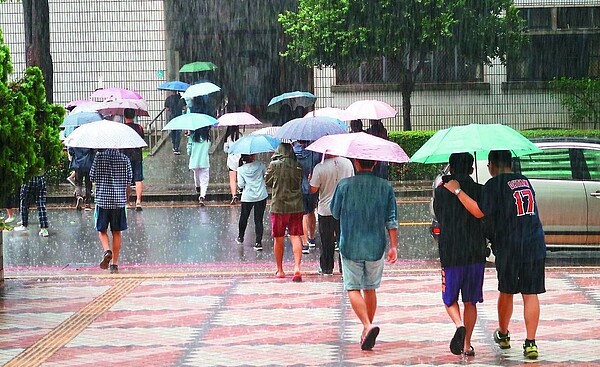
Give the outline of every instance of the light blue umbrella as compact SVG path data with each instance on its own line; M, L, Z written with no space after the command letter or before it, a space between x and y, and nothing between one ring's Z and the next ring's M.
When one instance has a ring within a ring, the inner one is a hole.
M286 123L275 133L275 137L281 139L314 141L325 135L341 134L348 133L346 124L342 121L334 118L323 116L316 116L314 117L307 117L294 119Z
M210 82L203 82L191 85L184 93L182 96L184 98L191 98L199 96L203 96L208 95L212 93L220 91L221 89L220 87Z
M280 140L269 135L248 135L242 137L233 143L229 148L228 153L231 154L253 154L271 152L275 151L281 142Z
M293 111L297 106L306 107L312 106L315 102L317 98L316 96L309 92L299 91L295 91L291 92L287 92L280 95L272 98L268 105L267 109L274 112L279 112L278 106L285 104L291 105L290 106Z
M197 130L197 129L217 124L218 120L213 117L205 114L195 113L187 113L174 118L165 126L164 126L162 130Z
M69 126L74 127L82 125L88 123L101 120L104 118L97 112L79 112L77 113L72 113L66 116L63 121L60 127L67 127Z
M162 90L164 90L182 92L186 91L190 84L184 82L178 81L168 81L170 82L161 83L163 84L159 85L157 89Z

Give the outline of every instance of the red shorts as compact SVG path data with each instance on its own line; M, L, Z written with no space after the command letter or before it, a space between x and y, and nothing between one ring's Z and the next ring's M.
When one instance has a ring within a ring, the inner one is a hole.
M272 226L272 237L284 237L286 233L285 230L288 229L288 234L292 236L299 236L303 235L303 212L297 213L270 213L270 217Z

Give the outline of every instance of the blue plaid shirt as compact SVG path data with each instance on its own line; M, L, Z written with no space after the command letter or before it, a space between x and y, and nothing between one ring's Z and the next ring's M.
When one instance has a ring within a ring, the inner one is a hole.
M127 202L126 190L132 179L132 170L129 158L115 149L108 149L95 155L95 157L90 172L90 178L96 185L95 204L103 209L115 209L125 207Z

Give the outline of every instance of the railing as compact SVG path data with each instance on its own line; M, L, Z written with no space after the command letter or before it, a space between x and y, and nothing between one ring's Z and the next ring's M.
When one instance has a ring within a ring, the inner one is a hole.
M166 123L166 119L165 114L166 108L163 108L157 116L147 125L146 130L146 134L149 153L151 155L155 154L160 147L167 136L168 136L168 132L162 130Z

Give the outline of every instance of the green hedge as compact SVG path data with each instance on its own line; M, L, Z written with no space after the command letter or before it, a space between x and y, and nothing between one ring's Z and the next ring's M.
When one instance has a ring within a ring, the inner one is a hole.
M405 164L390 164L390 181L396 181L419 180L433 180L435 177L446 164L403 163ZM399 144L410 158L436 131L393 131L389 133L390 140ZM553 130L547 129L541 129L537 130L526 130L520 131L524 136L530 139L536 138L557 137L582 137L600 139L600 130L591 130L557 129Z

